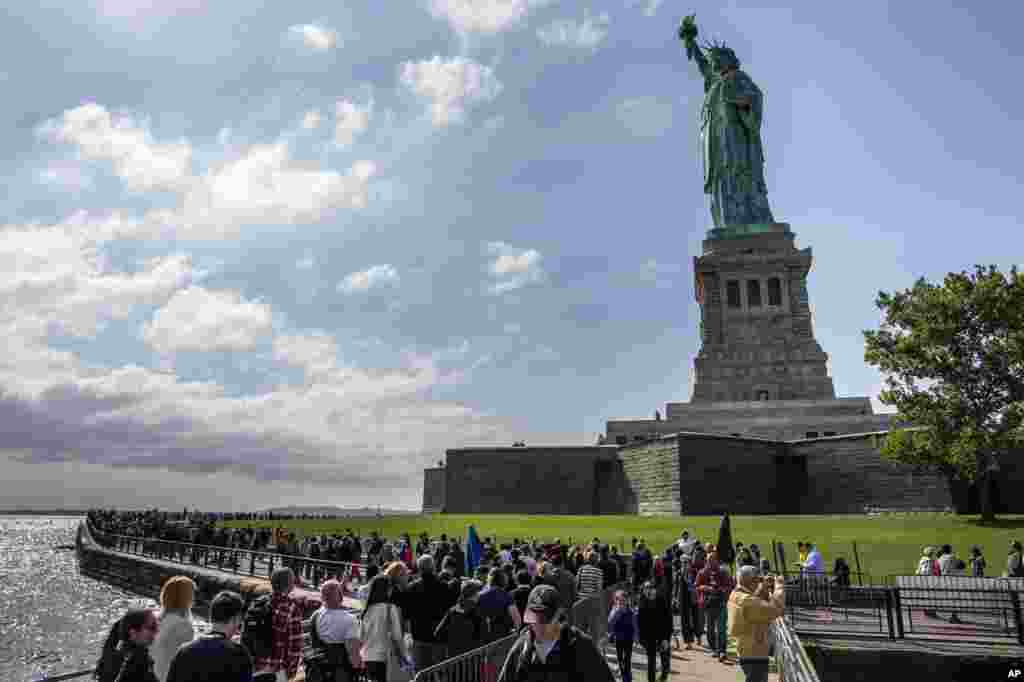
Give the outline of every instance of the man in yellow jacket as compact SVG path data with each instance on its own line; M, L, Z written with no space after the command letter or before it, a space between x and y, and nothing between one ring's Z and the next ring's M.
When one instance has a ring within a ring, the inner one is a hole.
M738 586L732 593L728 602L729 636L736 640L737 651L740 665L745 675L746 682L766 682L768 677L770 640L769 625L784 613L784 584L782 576L776 576L773 582L759 577L759 570L753 566L743 566L739 568Z

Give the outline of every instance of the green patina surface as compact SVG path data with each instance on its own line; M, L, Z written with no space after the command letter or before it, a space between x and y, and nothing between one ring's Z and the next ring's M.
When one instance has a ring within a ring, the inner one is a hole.
M782 233L788 235L793 234L787 225L776 223L756 223L758 224L734 225L728 225L721 228L713 228L707 231L707 239L734 239L758 234L769 233Z

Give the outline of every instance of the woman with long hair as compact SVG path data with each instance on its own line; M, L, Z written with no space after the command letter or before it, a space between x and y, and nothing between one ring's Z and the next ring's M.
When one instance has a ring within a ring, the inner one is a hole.
M368 675L375 682L387 682L389 658L396 666L406 655L401 626L401 614L398 608L390 602L394 583L389 576L381 574L374 577L371 581L366 605L362 613L362 638L364 642L362 656L365 661Z
M151 648L151 655L154 661L154 671L158 679L162 682L166 680L171 661L180 646L193 640L195 635L191 615L191 610L194 601L195 583L187 576L173 576L163 585L160 595L161 610L158 616L160 628Z

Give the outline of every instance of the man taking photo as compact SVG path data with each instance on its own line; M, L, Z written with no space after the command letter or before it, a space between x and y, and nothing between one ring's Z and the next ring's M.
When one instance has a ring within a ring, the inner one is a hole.
M758 568L751 566L741 566L738 575L739 586L732 592L728 602L729 635L736 640L737 654L747 682L767 682L770 656L770 624L784 614L784 582L782 576L760 578Z

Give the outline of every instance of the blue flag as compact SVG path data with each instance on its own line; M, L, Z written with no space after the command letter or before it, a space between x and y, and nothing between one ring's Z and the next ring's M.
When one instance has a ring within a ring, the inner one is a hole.
M465 559L465 567L467 577L472 577L476 569L479 565L481 561L483 548L478 536L477 532L474 526L470 525L467 532Z

